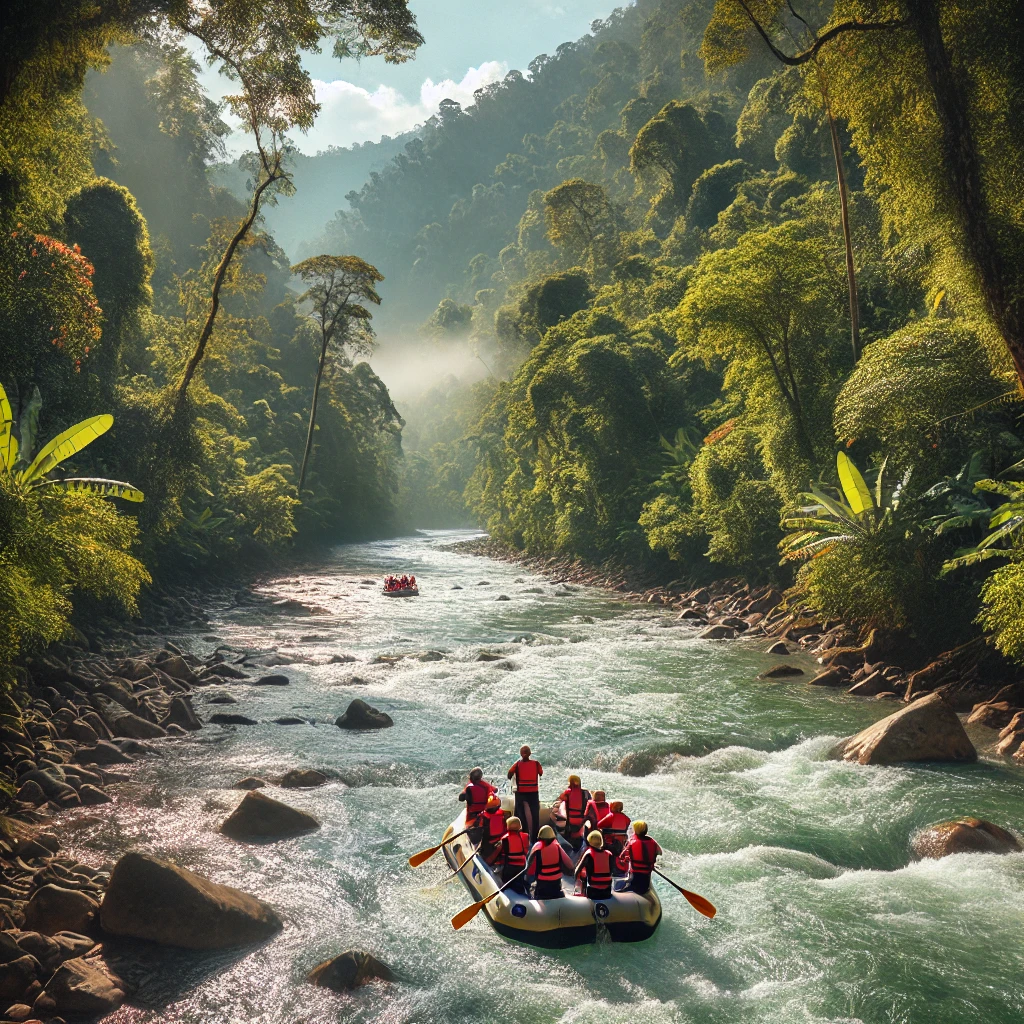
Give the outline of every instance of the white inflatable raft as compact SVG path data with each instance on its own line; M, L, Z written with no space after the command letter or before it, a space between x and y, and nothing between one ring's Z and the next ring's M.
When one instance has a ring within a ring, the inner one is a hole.
M574 879L566 874L562 881L564 899L539 901L507 889L482 908L494 929L503 936L536 946L548 948L562 948L595 942L603 931L614 941L633 942L648 939L658 927L662 913L660 901L653 887L644 895L613 890L625 884L625 879L614 879L612 896L608 900L595 901L574 894ZM465 834L442 847L451 869L464 868L459 874L474 902L485 898L501 887L500 874L495 875L479 854L474 853L475 846ZM464 811L445 833L445 840L466 828ZM541 823L549 821L549 810L541 805ZM511 804L507 797L502 803Z
M382 590L382 595L390 597L406 597L419 596L419 591L418 587L408 587L406 588L391 590Z

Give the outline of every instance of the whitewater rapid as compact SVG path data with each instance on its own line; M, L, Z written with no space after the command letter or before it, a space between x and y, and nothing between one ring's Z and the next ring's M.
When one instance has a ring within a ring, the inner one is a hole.
M260 896L285 917L285 931L262 947L214 956L147 948L131 957L139 995L111 1021L184 1024L319 1024L333 1021L402 1024L746 1022L753 1024L1018 1022L1024 1010L1024 856L969 855L912 864L908 839L922 825L970 813L1019 830L1024 826L1024 771L991 760L968 766L864 767L826 760L831 743L894 710L890 704L811 689L801 680L756 680L777 659L764 654L765 641L708 642L663 610L628 605L604 591L548 582L519 567L445 550L461 534L431 533L405 539L339 548L317 565L262 585L263 595L315 604L325 613L299 618L249 603L211 610L211 627L173 639L204 656L219 645L279 655L289 687L224 686L239 702L219 709L197 693L200 715L227 709L260 721L255 727L210 726L134 765L114 804L67 815L74 853L95 864L111 861L127 848L143 849ZM653 940L546 952L507 941L490 930L483 916L456 934L447 921L468 899L458 881L438 884L446 872L441 856L412 872L407 855L436 842L460 806L455 798L470 766L500 780L525 741L545 767L542 794L559 793L570 770L646 821L665 852L664 871L717 904L720 914L708 922L663 883L664 920ZM239 844L216 831L241 796L231 785L246 775L273 777L298 766L320 769L333 780L319 790L266 791L318 816L324 827L306 837L265 845ZM303 983L309 968L349 947L370 950L401 978L342 997ZM376 733L343 733L332 722L356 695L391 714L395 727ZM379 580L388 571L413 571L420 580L421 598L396 601L379 595ZM672 754L654 774L631 778L616 771L622 756L640 751ZM505 656L500 662L477 662L481 650ZM302 717L305 725L275 725L281 716ZM809 657L789 659L812 672Z

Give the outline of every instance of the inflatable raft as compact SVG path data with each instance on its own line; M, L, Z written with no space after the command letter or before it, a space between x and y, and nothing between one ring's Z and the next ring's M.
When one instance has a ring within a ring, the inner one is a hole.
M565 897L559 900L538 901L508 889L489 902L482 911L499 934L531 945L548 948L563 948L595 942L603 934L618 942L636 942L649 938L660 924L662 913L660 901L653 887L645 895L615 891L608 900L595 901L574 894L574 879L563 875L562 886ZM500 872L496 876L475 849L468 836L462 835L443 847L445 856L453 871L462 868L459 874L474 902L485 898L501 887ZM445 840L466 828L464 811L445 833ZM542 804L540 817L542 825L550 819L550 813ZM616 879L612 888L625 885L625 879ZM511 810L511 801L505 798L506 809Z
M382 590L383 596L394 597L406 597L419 596L419 591L418 587L408 587L406 588L391 590Z

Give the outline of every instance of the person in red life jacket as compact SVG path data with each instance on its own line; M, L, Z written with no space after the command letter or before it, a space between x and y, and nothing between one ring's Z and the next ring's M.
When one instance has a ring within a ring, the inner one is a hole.
M596 789L588 801L584 813L584 826L588 829L596 829L600 821L610 813L610 806L606 799L605 791Z
M547 900L560 899L564 897L561 884L563 873L573 873L573 865L567 854L557 840L554 830L550 825L545 825L538 831L538 840L530 850L527 875L536 877L533 898L539 900Z
M640 894L646 894L650 889L651 875L656 859L663 852L658 844L647 835L648 830L646 822L638 820L633 823L633 835L617 859L617 866L623 870L630 869L630 878L627 889Z
M613 859L611 853L604 848L604 840L600 831L594 830L587 837L588 845L577 865L575 873L577 880L582 875L585 880L585 895L592 900L610 899L612 890Z
M496 792L496 788L491 784L483 779L483 771L481 767L476 767L471 770L468 783L459 795L458 800L466 803L466 824L468 829L478 829L481 823L480 819L487 806L489 798ZM471 831L470 838L477 842L478 834L475 838Z
M516 779L515 813L525 825L526 829L532 840L536 837L539 824L539 779L543 773L543 769L539 762L531 759L531 748L527 745L523 745L520 750L521 759L514 764L507 773L508 779Z
M625 846L627 834L630 824L630 818L622 812L623 805L622 801L612 801L610 805L610 812L597 824L604 837L605 847L616 860ZM615 873L621 873L615 864Z
M415 588L417 584L416 583L416 579L414 575L411 575L409 579L408 584L409 588Z
M523 831L520 819L514 815L507 819L506 825L507 831L500 841L498 860L502 867L501 880L502 884L512 882L508 889L526 895L526 879L525 874L514 882L510 881L525 870L530 846L528 835Z
M565 824L563 834L575 851L582 842L585 816L585 808L590 800L590 793L582 788L580 777L574 774L569 776L568 783L568 788L561 793L556 802L564 802L565 814Z
M491 794L480 820L482 826L481 853L487 863L494 864L499 854L501 840L507 831L506 822L506 815L501 806L501 799L495 794Z

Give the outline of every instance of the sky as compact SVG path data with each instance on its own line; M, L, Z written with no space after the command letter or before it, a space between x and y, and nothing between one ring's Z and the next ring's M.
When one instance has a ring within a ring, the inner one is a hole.
M476 89L502 78L511 69L525 70L536 55L554 52L558 45L586 34L593 19L606 17L615 7L627 5L628 0L491 0L409 0L425 42L414 59L401 65L389 65L381 58L341 62L331 57L329 44L320 55L308 55L304 63L314 80L316 95L323 107L311 132L295 136L299 148L310 155L330 146L346 146L408 131L432 116L441 100L449 97L468 107ZM201 76L211 94L219 97L230 90L229 83L212 68ZM228 152L234 157L246 148L244 136L234 135L228 141Z

